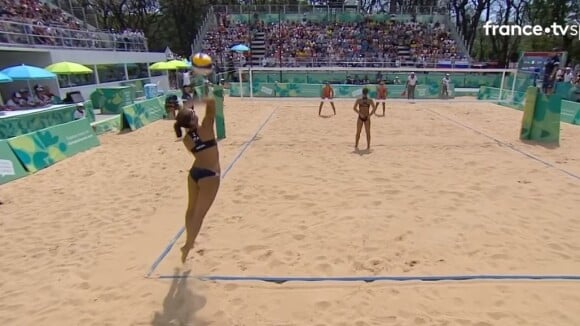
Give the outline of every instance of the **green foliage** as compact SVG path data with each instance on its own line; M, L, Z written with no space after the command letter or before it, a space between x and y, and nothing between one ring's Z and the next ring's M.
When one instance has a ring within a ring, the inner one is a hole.
M568 14L577 12L578 6L576 0L521 0L489 1L478 18L476 5L463 0L451 0L465 5L465 8L451 8L454 16L462 16L464 11L473 13L472 18L477 18L478 25L473 32L468 29L462 29L467 40L473 37L474 41L471 51L473 57L482 61L495 61L505 65L521 51L551 51L555 48L569 52L569 58L575 59L580 56L580 42L573 36L544 35L540 36L516 36L485 35L482 26L485 21L490 20L496 24L505 25L513 24L520 25L538 25L547 27L555 23L563 26L571 23L567 21ZM489 0L477 0L478 3Z

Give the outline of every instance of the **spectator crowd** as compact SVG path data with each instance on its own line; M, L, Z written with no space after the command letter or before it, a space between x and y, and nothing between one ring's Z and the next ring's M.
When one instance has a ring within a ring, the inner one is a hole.
M393 66L412 65L416 66L434 64L441 60L455 60L461 58L454 41L440 24L424 24L413 22L374 22L369 19L360 23L342 23L322 24L307 22L286 22L279 24L273 24L265 27L267 43L266 47L267 53L261 65L276 66L281 60L284 66L325 65L331 64L335 65L362 66Z
M103 32L89 30L83 23L71 15L38 0L18 0L14 1L0 0L0 43L58 47L106 49L114 49L124 51L147 51L145 39L142 32L128 30L120 33L115 31Z
M429 24L414 22L400 22L396 21L378 22L368 19L358 23L316 23L305 20L301 22L292 22L286 21L267 24L259 22L251 26L247 24L232 24L222 15L218 20L218 28L212 32L208 32L202 49L220 62L232 62L234 67L249 65L249 53L239 54L231 53L230 47L240 43L251 46L252 33L261 32L265 34L265 55L260 55L260 65L289 67L310 66L385 67L415 66L434 67L442 60L452 62L467 59L459 50L455 41L443 25L436 23Z

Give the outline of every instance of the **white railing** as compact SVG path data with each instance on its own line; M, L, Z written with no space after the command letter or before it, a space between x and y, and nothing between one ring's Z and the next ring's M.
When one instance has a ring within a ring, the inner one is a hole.
M459 60L455 61L447 60L442 60L422 62L416 62L404 61L400 62L392 61L374 61L370 60L366 61L331 60L325 59L303 58L298 60L282 58L282 60L270 57L255 67L272 68L299 68L310 67L319 69L326 67L334 68L338 67L351 68L400 68L404 69L409 68L429 68L462 69L474 67L468 60ZM239 61L234 62L234 66L238 68L241 66L250 66L250 59L243 63ZM485 64L478 64L477 67L485 68Z
M191 47L192 54L201 51L204 39L208 31L213 28L217 27L217 19L213 7L210 7L206 15L202 24L198 30Z
M320 5L298 4L294 5L276 4L268 5L215 5L213 6L216 13L221 13L231 15L249 15L257 13L260 14L292 14L315 13L322 13L327 12L332 14L336 14L344 12L358 12L362 13L358 5L354 6L343 5L338 7L327 5ZM386 9L388 14L397 15L432 15L441 11L441 8L437 6L401 6L390 8L387 4Z
M88 31L86 30L76 30L54 27L42 26L30 24L8 21L0 21L0 44L4 46L23 47L28 46L42 48L63 48L93 50L123 51L144 52L148 52L147 39L141 36Z
M455 24L451 23L451 19L449 15L450 14L447 14L443 15L443 22L445 26L450 32L453 37L456 41L456 45L457 44L460 51L461 52L465 54L469 59L471 62L470 52L466 45L465 39L462 34L461 32Z

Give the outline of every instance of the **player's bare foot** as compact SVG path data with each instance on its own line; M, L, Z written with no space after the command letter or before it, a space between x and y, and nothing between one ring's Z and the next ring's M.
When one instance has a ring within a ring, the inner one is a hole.
M181 257L182 264L183 262L184 264L190 251L192 247L184 246L180 249L182 254Z

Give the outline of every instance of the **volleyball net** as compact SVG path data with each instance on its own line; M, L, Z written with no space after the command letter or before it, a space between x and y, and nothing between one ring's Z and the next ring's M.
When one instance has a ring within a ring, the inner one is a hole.
M371 98L376 96L376 91L379 80L384 81L388 89L390 99L406 99L405 90L405 85L409 75L414 72L417 78L417 84L415 90L415 99L450 99L469 96L482 100L486 100L502 102L523 102L527 87L534 84L534 75L514 69L451 69L403 67L399 68L313 67L280 68L276 67L245 67L238 70L235 81L230 84L229 95L233 97L250 98L290 98L294 97L307 98L320 98L322 86L328 82L334 87L335 99L359 97L364 87L368 87ZM450 76L447 97L442 93L443 87L443 77Z

